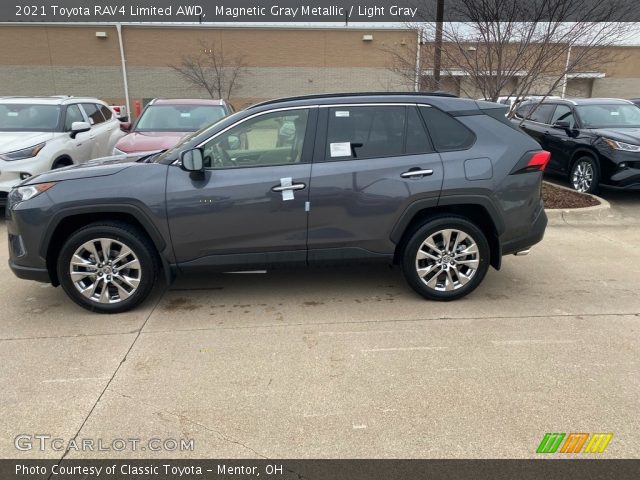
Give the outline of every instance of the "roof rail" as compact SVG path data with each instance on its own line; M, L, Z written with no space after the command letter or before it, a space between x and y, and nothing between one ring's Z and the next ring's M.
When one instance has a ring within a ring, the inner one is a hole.
M261 106L286 102L290 101L319 99L328 98L351 97L380 96L426 96L449 97L458 98L456 95L441 91L429 92L390 92L351 92L339 93L317 94L281 98L258 103L247 107L247 110Z

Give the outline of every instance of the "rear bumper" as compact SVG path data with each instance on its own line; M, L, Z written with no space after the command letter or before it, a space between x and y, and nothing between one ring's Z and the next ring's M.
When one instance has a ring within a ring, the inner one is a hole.
M11 261L9 261L9 265L12 271L17 277L22 279L31 280L44 283L52 283L48 272L46 268L39 268L27 267L18 265Z
M502 255L507 255L516 253L525 250L538 243L543 239L548 220L545 212L543 208L541 208L537 217L531 227L530 231L526 235L515 238L501 244Z

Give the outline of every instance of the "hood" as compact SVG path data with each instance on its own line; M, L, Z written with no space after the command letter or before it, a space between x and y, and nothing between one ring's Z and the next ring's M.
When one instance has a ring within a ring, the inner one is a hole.
M80 164L53 170L28 178L19 185L26 185L47 182L53 182L111 175L115 174L127 168L132 164L155 152L141 152L136 154L120 155L105 157L96 159Z
M34 146L45 141L49 140L54 137L52 132L0 132L0 153L4 153L11 152Z
M156 150L163 150L171 148L177 144L181 139L191 134L193 132L132 132L119 140L115 147L122 152L129 153Z
M591 131L597 135L603 137L618 141L636 145L640 145L640 128L612 128L610 129L592 129Z

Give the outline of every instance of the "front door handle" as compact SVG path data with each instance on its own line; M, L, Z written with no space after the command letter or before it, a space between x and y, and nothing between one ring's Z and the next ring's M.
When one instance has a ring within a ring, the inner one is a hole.
M404 172L400 175L403 178L421 177L425 176L429 176L433 174L433 170L429 169L411 169L411 170Z
M272 187L271 191L276 192L281 192L291 190L299 190L303 189L307 186L306 185L302 183L298 183L300 184L294 184L287 186L283 186L279 185Z

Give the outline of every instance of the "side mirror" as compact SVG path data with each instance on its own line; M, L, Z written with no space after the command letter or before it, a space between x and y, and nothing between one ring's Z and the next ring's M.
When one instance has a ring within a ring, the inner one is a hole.
M570 122L566 121L558 121L553 124L553 128L561 129L565 130L569 130L570 128Z
M71 135L70 133L71 138L75 138L79 132L80 133L85 132L90 130L91 128L90 124L86 122L73 122L71 128Z
M121 122L120 125L120 130L126 133L129 133L131 130L132 126L131 122Z
M200 172L204 171L204 163L202 150L196 148L182 152L180 156L181 159L182 169L189 172Z

